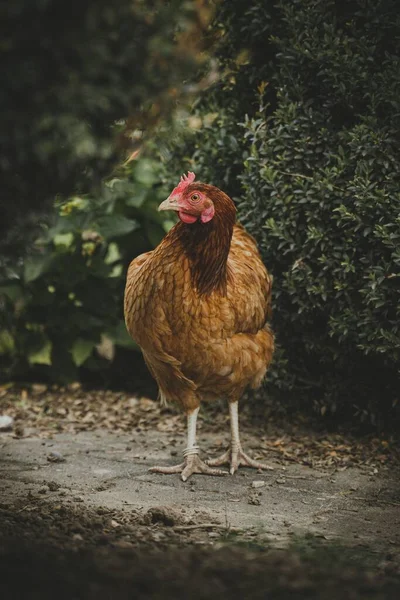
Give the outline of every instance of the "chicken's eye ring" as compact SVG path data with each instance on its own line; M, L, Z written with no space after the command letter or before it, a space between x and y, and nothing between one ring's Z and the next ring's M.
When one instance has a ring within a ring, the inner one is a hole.
M200 195L196 193L192 194L190 199L194 202L198 202L200 199Z

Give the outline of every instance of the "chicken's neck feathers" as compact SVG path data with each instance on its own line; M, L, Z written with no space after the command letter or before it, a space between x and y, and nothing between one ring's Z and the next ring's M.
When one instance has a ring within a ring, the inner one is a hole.
M235 222L235 208L232 201L227 198L231 206L228 203L224 210L217 210L213 219L207 223L199 222L189 225L180 222L174 226L164 241L184 253L189 262L192 282L197 291L201 295L208 295L215 291L225 296L229 275L228 264L227 264Z

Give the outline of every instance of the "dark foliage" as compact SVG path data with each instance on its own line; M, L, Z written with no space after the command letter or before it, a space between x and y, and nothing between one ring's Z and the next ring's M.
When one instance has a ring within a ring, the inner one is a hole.
M199 99L193 111L201 124L195 132L182 135L182 152L171 160L169 168L175 175L185 159L201 180L222 186L238 200L241 221L257 239L266 263L274 275L274 325L280 345L270 377L271 384L309 402L323 414L348 411L374 423L378 416L391 420L397 402L400 355L400 192L400 14L395 0L354 0L344 3L327 0L252 1L245 3L238 1L222 1L214 27L219 39L218 61L223 77Z
M67 3L56 0L17 0L1 4L2 41L0 47L1 80L0 93L0 249L9 256L16 255L36 224L38 210L50 205L56 194L68 195L94 188L115 163L117 151L129 141L114 126L116 121L129 118L127 125L128 133L144 122L154 122L172 106L184 76L198 60L196 41L202 28L201 19L194 2L151 0L120 0L113 4L106 0L75 0Z
M127 334L123 318L123 299L126 271L131 259L158 244L172 223L164 220L163 215L157 212L158 204L169 194L160 184L160 164L145 157L136 160L121 168L115 177L102 185L95 198L87 195L75 196L59 204L50 225L42 225L40 235L35 239L31 252L0 286L0 362L4 377L43 378L64 383L79 379L79 367L84 367L91 381L90 372L97 372L96 382L104 381L112 375L105 373L117 354L121 378L120 386L130 385L132 378L131 369L136 357L127 359L124 349L138 349Z

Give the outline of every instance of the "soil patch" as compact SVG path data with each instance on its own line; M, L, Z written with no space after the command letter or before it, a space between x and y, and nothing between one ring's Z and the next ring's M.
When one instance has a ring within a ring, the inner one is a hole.
M390 569L390 561L377 565L370 555L350 553L348 549L324 545L311 538L297 542L288 548L279 550L226 537L206 542L200 539L197 530L174 531L175 519L169 522L141 519L137 513L126 514L120 511L78 508L73 510L62 505L56 507L43 503L31 504L28 513L22 504L0 509L0 593L2 598L13 599L45 600L51 598L92 600L136 598L160 600L191 598L197 600L217 597L222 600L234 597L255 599L277 598L334 600L338 598L356 600L367 597L376 600L395 600L400 592L400 580Z
M400 553L400 461L396 438L373 436L360 437L311 429L304 422L270 423L262 428L253 425L244 408L242 415L243 444L250 454L269 463L274 469L263 473L241 468L233 477L194 476L184 484L177 475L165 476L147 472L151 465L177 463L184 447L185 418L171 407L164 409L150 399L108 391L84 390L78 383L65 388L43 386L3 386L0 390L0 413L14 418L14 428L0 434L0 597L10 599L84 599L137 598L166 599L251 598L392 599L399 597ZM228 418L223 404L203 408L199 425L199 442L203 453L214 457L226 446L229 436Z

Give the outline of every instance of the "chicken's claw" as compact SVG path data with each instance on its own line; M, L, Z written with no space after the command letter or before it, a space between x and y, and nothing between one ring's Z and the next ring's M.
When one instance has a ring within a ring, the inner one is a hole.
M186 456L184 462L175 466L156 466L149 469L150 472L154 472L166 474L181 473L181 478L184 482L193 474L201 474L221 476L229 474L226 471L212 468L199 458L198 454L191 454L193 455Z
M243 450L241 446L237 447L232 446L221 456L215 459L209 459L205 462L211 467L220 466L226 464L230 464L230 474L233 475L238 470L239 466L244 466L257 469L273 470L274 468L264 463L255 460L248 456Z

